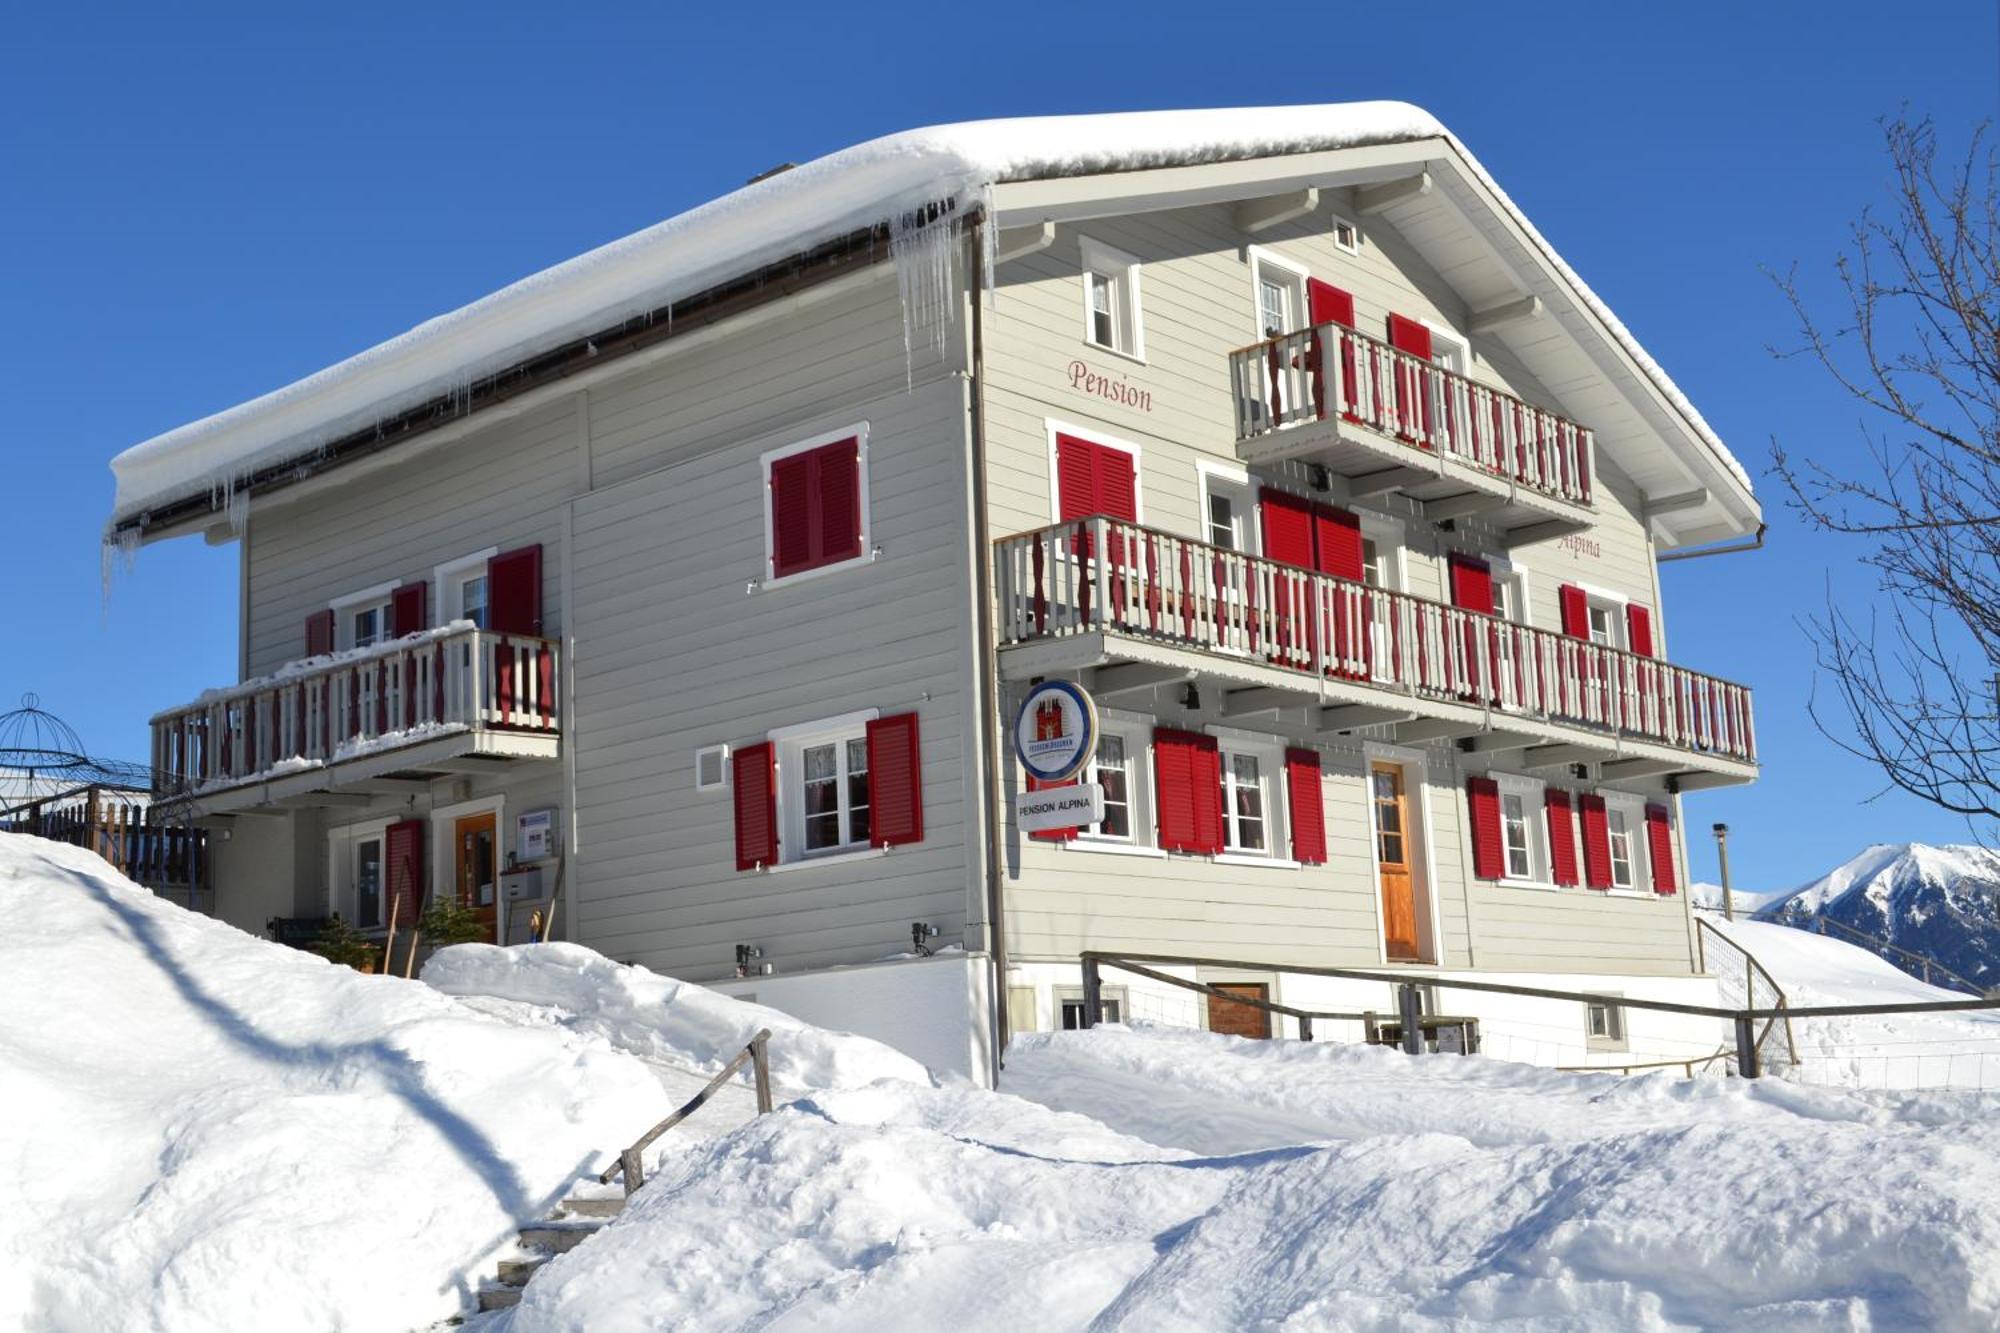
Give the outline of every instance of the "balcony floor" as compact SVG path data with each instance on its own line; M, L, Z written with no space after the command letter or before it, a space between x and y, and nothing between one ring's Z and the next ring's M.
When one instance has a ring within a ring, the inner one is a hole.
M1396 687L1336 678L1321 678L1247 656L1186 648L1116 631L1098 630L1021 643L1000 648L999 669L1002 680L1019 681L1122 665L1157 667L1206 689L1259 692L1240 696L1256 707L1240 707L1228 724L1256 726L1259 718L1276 729L1290 734L1335 736L1362 726L1392 724L1395 742L1412 744L1438 739L1472 739L1480 749L1504 752L1504 760L1527 767L1560 768L1568 763L1603 762L1608 781L1678 775L1678 790L1752 783L1758 776L1757 764L1710 752L1687 750L1619 733L1409 693ZM1371 720L1321 731L1310 709L1352 706L1366 711ZM1304 724L1275 728L1274 718L1304 716Z
M561 738L553 733L460 728L309 767L254 775L241 782L209 785L175 800L195 816L358 804L369 797L407 790L402 785L455 775L495 773L515 763L559 759Z
M1588 508L1493 475L1452 456L1418 447L1360 424L1331 418L1300 423L1236 442L1236 454L1247 466L1293 460L1319 464L1350 483L1350 494L1359 495L1394 490L1425 502L1440 517L1477 515L1506 532L1509 545L1550 539L1588 528L1591 516Z

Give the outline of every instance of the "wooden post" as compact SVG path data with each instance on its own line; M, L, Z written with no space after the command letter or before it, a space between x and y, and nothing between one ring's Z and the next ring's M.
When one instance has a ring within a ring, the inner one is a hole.
M644 1177L641 1151L635 1148L629 1148L622 1151L620 1157L624 1191L628 1198L644 1184Z
M1299 1031L1299 1039L1304 1042L1312 1042L1314 1038L1313 1031L1313 1022L1311 1016L1301 1014L1298 1019Z
M1424 1053L1423 1035L1421 1025L1421 998L1416 984L1405 982L1399 988L1399 1006L1402 1031L1402 1047L1405 1053L1412 1055L1420 1055Z
M384 975L392 975L392 961L400 894L390 890L390 906L380 968L380 973Z
M1761 1074L1752 1020L1746 1012L1737 1014L1734 1019L1739 1074L1746 1079L1757 1079Z
M1102 1022L1102 996L1101 973L1098 961L1095 957L1086 956L1083 960L1084 1027L1093 1028Z
M406 963L405 979L413 978L415 962L421 938L421 929L413 929L412 939Z
M773 1105L767 1047L769 1033L761 1031L751 1042L758 1111L759 1115L772 1113Z

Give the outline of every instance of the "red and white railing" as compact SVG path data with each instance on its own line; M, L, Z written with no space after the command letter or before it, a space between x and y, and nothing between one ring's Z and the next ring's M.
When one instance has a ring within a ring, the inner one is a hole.
M1545 495L1583 505L1590 504L1594 445L1590 431L1571 421L1342 325L1324 324L1240 349L1230 355L1238 439L1252 439L1303 423L1336 419L1372 430L1422 452L1449 457L1496 478L1525 486Z
M997 541L997 588L1002 642L1015 643L1107 630L1253 660L1307 674L1379 687L1388 694L1460 703L1752 762L1756 758L1749 689L1661 661L1413 596L1380 589L1100 516L1060 524Z
M274 676L210 694L194 704L152 718L154 790L164 796L270 778L429 740L446 733L488 730L554 734L558 728L556 643L542 638L481 630L468 625L432 631L289 667Z

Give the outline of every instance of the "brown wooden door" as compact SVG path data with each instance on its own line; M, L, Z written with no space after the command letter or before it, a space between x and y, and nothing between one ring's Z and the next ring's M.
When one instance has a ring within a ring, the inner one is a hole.
M460 903L475 908L490 937L497 941L497 896L496 816L491 812L459 819L454 823L454 885Z
M1211 1031L1252 1038L1270 1038L1271 1032L1269 1012L1254 1006L1210 996L1208 1003L1208 1026ZM1216 989L1228 993L1245 995L1264 1002L1269 1002L1269 986L1261 983L1213 983Z
M1371 768L1371 794L1374 805L1379 880L1381 888L1386 954L1391 959L1415 961L1420 957L1416 925L1414 881L1410 861L1410 821L1402 769L1396 764L1376 763Z

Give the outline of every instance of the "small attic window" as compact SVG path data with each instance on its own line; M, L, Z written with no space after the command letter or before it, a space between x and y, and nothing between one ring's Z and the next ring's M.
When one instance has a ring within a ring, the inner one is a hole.
M1335 246L1344 252L1351 254L1358 254L1360 238L1355 224L1336 215L1332 220L1332 236Z

